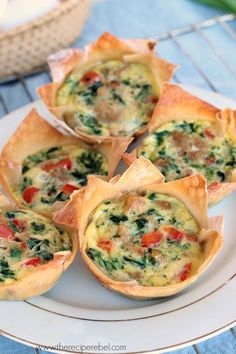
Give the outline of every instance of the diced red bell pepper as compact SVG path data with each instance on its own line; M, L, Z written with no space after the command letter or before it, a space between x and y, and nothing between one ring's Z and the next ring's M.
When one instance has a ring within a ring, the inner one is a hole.
M99 74L95 72L91 71L90 71L86 73L85 73L81 79L81 82L85 84L89 84L88 85L96 82L101 81L101 78Z
M111 241L109 240L99 240L97 244L98 246L99 247L107 251L108 252L110 252L112 245Z
M167 227L166 229L168 233L167 238L167 239L172 240L176 240L174 241L180 242L182 239L184 235L184 233L178 230L173 227Z
M192 269L192 263L189 263L185 264L182 271L181 272L179 276L180 281L183 281L187 279Z
M72 161L68 158L64 159L59 161L60 162L54 163L47 163L42 166L42 169L47 172L48 172L57 168L63 168L69 170L72 168Z
M29 204L31 204L35 195L39 190L39 188L31 186L27 187L26 187L23 193L23 199Z
M21 220L15 219L12 221L14 225L16 225L20 233L21 232L25 230L26 222L25 220Z
M207 138L212 139L216 136L207 128L204 130L204 134Z
M61 189L61 190L64 194L68 195L72 194L73 191L81 189L79 187L69 184L65 184Z
M14 236L14 234L11 228L8 226L4 224L0 224L0 238L8 239Z
M25 242L21 242L20 244L20 248L23 249L27 249L27 246Z
M151 232L147 233L142 236L141 242L144 247L148 247L152 245L156 244L160 242L163 236L163 234L159 231L158 230Z
M30 265L35 266L41 263L41 261L40 257L36 257L29 259L23 263L23 265L30 266Z

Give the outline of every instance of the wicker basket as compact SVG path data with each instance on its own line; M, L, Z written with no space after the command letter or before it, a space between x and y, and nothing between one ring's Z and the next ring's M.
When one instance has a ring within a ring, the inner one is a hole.
M77 38L81 31L82 27L88 16L90 5L90 0L61 0L60 5L55 9L49 12L45 15L27 24L20 26L15 29L4 32L0 32L0 78L6 78L13 75L20 74L26 74L37 70L41 65L45 63L49 54L60 49L68 46Z

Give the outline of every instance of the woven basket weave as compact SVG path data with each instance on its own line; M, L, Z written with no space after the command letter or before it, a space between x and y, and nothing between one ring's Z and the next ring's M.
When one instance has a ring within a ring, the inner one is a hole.
M60 5L55 9L49 12L45 15L29 23L9 31L0 33L0 78L6 78L13 75L20 74L26 74L34 71L46 62L48 55L71 44L77 38L80 33L84 23L88 17L90 5L90 0L61 0Z

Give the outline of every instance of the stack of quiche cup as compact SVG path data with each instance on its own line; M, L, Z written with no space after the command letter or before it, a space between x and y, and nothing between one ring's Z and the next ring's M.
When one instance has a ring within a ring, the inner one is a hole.
M236 188L236 112L230 109L221 110L192 95L176 85L168 83L177 67L157 57L154 50L156 42L149 40L122 40L105 32L98 40L82 49L67 49L50 56L48 60L53 81L39 88L38 93L54 117L55 127L50 124L33 109L19 126L2 150L0 162L0 174L1 184L10 201L4 195L0 195L0 299L20 300L39 295L49 290L58 280L79 252L88 268L101 283L108 288L135 299L150 299L176 294L194 282L209 267L222 245L223 216L208 217L208 206L219 202ZM115 171L122 157L128 167L123 174L114 176ZM136 139L135 148L131 145Z

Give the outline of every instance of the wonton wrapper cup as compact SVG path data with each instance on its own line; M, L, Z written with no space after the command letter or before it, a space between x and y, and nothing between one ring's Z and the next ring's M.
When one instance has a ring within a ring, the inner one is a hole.
M201 120L215 122L219 136L223 136L227 130L229 133L236 146L236 111L229 109L221 110L185 91L177 85L166 83L164 87L163 93L157 105L152 118L148 126L148 132L151 133L163 124L167 123L174 120ZM232 174L232 182L226 182L220 183L214 188L208 188L208 204L216 204L226 196L236 189L236 168ZM136 159L138 150L141 145L140 145L130 153L124 154L123 159L129 166Z
M53 82L45 85L39 88L38 92L44 102L60 126L69 132L69 133L78 137L89 143L108 141L116 139L118 137L110 136L101 136L88 134L78 129L76 131L69 126L64 120L63 115L69 109L65 106L56 106L56 94L58 90L64 82L67 76L74 71L88 68L100 61L119 59L125 62L131 62L133 61L147 65L151 71L155 79L159 98L162 93L164 82L170 80L175 70L176 66L161 59L155 56L153 52L155 41L138 39L130 40L121 40L111 34L106 32L95 42L88 45L83 49L69 49L63 50L49 57L48 61L52 76ZM147 127L143 127L136 131L133 135L137 137L143 134Z
M17 199L12 190L18 186L22 175L22 162L27 156L38 152L43 149L58 146L62 146L70 144L75 144L82 148L94 149L102 154L107 159L108 165L108 177L100 176L109 180L112 176L120 160L122 155L131 141L132 141L132 138L120 138L114 141L101 144L91 145L87 145L82 141L75 137L69 136L65 136L38 115L37 111L34 108L26 117L8 141L1 154L0 163L0 181L5 191L14 201L18 205L23 205L25 209L27 206ZM35 208L30 209L43 215L50 217L52 212L54 212L62 208L66 203L58 201L52 205L50 210L41 211L43 210Z
M83 197L76 192L74 192L69 203L56 215L54 220L60 224L76 226L76 216L77 218L77 226L79 234L80 252L87 266L101 283L106 287L129 297L136 299L148 299L169 296L178 293L198 279L211 263L222 245L222 239L221 232L223 224L223 216L208 218L207 211L207 202L206 181L203 176L199 174L182 179L166 183L163 183L164 177L150 161L140 156L124 173L120 178L115 178L109 182L105 182L94 176L90 178ZM137 191L136 192L148 191L172 195L182 201L198 223L201 229L199 234L199 238L203 243L203 262L195 274L191 276L183 282L166 286L156 287L149 287L138 285L137 280L120 282L113 279L104 274L86 254L86 248L87 244L85 233L93 212L99 204L108 199L112 199L120 196L124 193Z
M72 244L72 251L62 251L54 253L54 259L45 264L39 265L25 276L24 277L9 284L0 283L0 300L22 300L41 295L51 289L56 284L59 279L71 264L76 256L78 249L78 237L76 231L68 227L63 228L69 236ZM21 209L13 206L9 201L4 195L0 193L0 210L25 210L27 213L27 209Z

